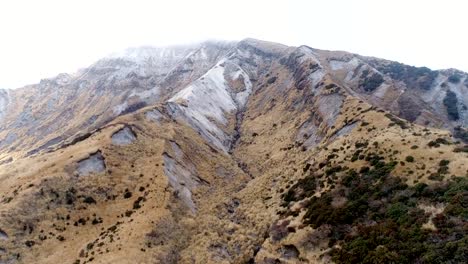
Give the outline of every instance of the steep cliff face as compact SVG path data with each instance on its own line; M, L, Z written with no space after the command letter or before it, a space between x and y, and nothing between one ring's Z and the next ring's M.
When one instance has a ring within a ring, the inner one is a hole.
M322 56L324 63L328 64L329 71L342 83L375 105L383 108L405 119L418 124L442 128L453 128L457 126L467 126L466 112L468 103L466 95L467 89L467 74L454 69L434 71L424 67L413 67L396 62L373 58L359 56L354 54L318 51Z
M370 261L408 262L464 258L463 247L466 236L463 200L466 195L467 148L447 131L420 125L450 128L465 124L466 74L455 70L433 71L348 53L317 50L306 46L294 47L251 39L236 43L206 43L189 47L132 49L103 59L76 75L62 75L33 86L0 94L0 139L0 258L0 263L229 263L338 263ZM418 246L412 255L397 246L400 234L409 234L406 241ZM384 234L392 239L379 241L372 234ZM450 244L452 251L441 254L442 249Z

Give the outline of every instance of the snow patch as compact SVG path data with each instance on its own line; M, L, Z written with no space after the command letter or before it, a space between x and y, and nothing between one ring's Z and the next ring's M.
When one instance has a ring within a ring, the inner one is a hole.
M92 154L87 158L80 161L78 163L77 171L80 176L86 176L93 173L100 173L104 171L106 167L104 162L104 158L101 153L100 151L97 152L93 154Z
M125 128L121 129L115 133L111 136L112 143L116 145L126 145L130 144L136 140L136 136L134 132L128 127L123 127Z
M230 143L230 139L218 125L227 125L228 120L225 115L236 111L245 104L252 89L252 85L246 73L239 68L239 74L243 75L246 88L245 91L236 94L231 90L226 81L224 75L225 68L222 66L225 60L221 60L218 64L208 71L208 72L193 83L178 93L167 102L174 103L180 109L174 109L174 105L170 106L172 108L173 114L184 117L189 124L196 129L215 146L227 152Z
M123 59L135 62L136 63L143 63L149 60L153 59L176 58L182 59L185 55L183 51L181 52L176 52L176 48L179 51L178 47L171 48L167 48L163 47L163 48L147 46L141 47L134 47L125 49L125 50L113 53L106 57L106 59ZM189 48L188 46L183 48Z
M174 102L180 99L186 100L189 108L208 118L212 118L225 125L227 121L223 114L236 110L236 106L229 92L229 89L224 78L224 67L217 65L196 81L191 85L181 91L168 101L170 102Z
M160 89L159 87L155 87L148 90L140 91L132 90L132 91L129 96L129 97L136 96L143 100L151 98L158 99L160 94Z

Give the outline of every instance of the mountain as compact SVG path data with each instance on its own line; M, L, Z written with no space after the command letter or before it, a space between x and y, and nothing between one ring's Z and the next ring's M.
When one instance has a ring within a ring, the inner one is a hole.
M467 139L468 74L454 69L437 71L339 51L318 50L306 46L294 47L252 39L237 42L207 42L196 45L160 48L140 47L113 54L74 74L63 74L20 89L0 90L0 263L354 263L415 263L461 263L467 259L467 248L468 146L462 141Z

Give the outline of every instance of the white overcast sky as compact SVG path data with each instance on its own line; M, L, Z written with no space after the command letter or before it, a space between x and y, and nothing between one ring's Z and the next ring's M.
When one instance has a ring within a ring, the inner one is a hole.
M0 2L0 88L14 88L37 82L43 78L52 77L62 72L73 72L92 63L104 55L133 46L150 45L156 46L196 42L208 39L238 40L249 37L278 42L290 45L306 45L316 48L334 50L342 50L394 60L417 66L427 66L434 69L455 68L468 71L468 1L464 0L320 0L287 1L233 0L186 0L154 1L134 0L125 1L87 0L72 1L62 0L12 0Z

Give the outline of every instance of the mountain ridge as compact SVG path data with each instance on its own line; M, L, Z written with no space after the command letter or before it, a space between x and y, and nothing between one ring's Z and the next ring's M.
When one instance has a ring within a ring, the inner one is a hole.
M379 256L383 262L435 261L437 257L456 260L463 259L466 221L462 204L468 171L466 147L447 130L468 122L464 108L467 75L452 77L456 72L443 73L343 52L323 51L304 46L294 47L250 39L238 43L183 50L173 59L139 63L117 59L106 59L92 66L83 78L75 80L66 75L35 85L29 93L22 90L12 100L17 113L8 108L6 121L0 122L0 263L48 263L52 262L95 263L343 263L368 261ZM398 247L392 235L408 231L422 234L408 238L418 248L413 255ZM385 233L394 240L374 242L372 233ZM355 254L359 236L365 239L363 250ZM449 245L455 249L445 254L441 248ZM456 96L448 95L452 103L444 103L449 90ZM448 119L456 109L458 120Z

